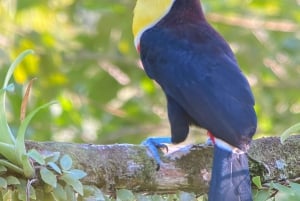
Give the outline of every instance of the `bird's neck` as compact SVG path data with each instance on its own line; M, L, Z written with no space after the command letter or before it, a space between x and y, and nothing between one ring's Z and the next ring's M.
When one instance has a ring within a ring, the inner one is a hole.
M190 23L198 23L206 20L199 0L175 0L175 1L170 9L170 11L156 24L159 26L179 26L183 24Z
M134 10L133 27L133 32L135 40L135 45L138 50L138 47L140 38L144 31L154 26L159 25L167 27L174 26L179 26L183 24L190 23L197 23L201 21L206 21L202 10L201 5L199 0L137 0L137 2Z

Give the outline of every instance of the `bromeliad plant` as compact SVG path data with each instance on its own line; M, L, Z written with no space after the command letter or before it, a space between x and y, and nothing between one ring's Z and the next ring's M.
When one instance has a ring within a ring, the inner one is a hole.
M15 137L10 128L7 121L5 108L6 92L14 90L14 85L9 83L10 78L11 78L16 67L26 56L34 52L31 50L26 50L18 56L16 60L11 64L5 77L3 85L0 91L0 200L27 200L31 199L36 200L43 200L46 196L50 200L76 200L76 197L93 196L99 191L95 190L91 190L91 188L83 185L79 180L87 175L84 171L76 169L72 169L72 160L70 156L66 155L60 156L60 152L56 152L47 155L43 155L35 150L34 149L27 151L25 145L25 141L24 136L29 123L38 111L53 104L55 102L50 102L39 107L34 110L26 116L26 106L28 102L29 92L32 86L33 80L30 81L22 101L20 118L21 122ZM44 189L43 193L39 191L42 196L36 196L36 189L30 184L40 178L41 180L40 185ZM13 176L7 175L8 171L11 173L18 173L22 178L17 178ZM84 193L88 187L90 189L88 193ZM9 186L13 186L13 188L9 188Z
M25 147L25 140L24 138L26 130L30 121L35 115L39 111L44 108L54 103L52 102L48 103L37 108L26 116L22 121L17 132L16 137L13 134L8 124L6 116L5 105L6 92L14 90L14 84L10 84L9 82L17 65L29 54L33 54L33 50L26 50L18 56L16 60L11 64L5 77L3 85L0 91L0 153L2 157L0 159L0 166L8 169L9 170L23 175L27 178L31 178L35 175L35 170L31 163ZM27 99L28 97L23 98Z

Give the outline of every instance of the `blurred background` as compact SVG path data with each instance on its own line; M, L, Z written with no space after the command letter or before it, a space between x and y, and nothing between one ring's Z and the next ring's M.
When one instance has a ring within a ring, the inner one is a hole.
M147 77L140 66L138 55L134 47L131 29L132 13L135 0L4 0L0 0L0 82L3 80L8 67L18 54L27 49L33 49L36 54L28 56L18 67L14 75L14 81L17 85L15 92L8 95L7 113L11 126L15 129L19 124L19 117L21 101L27 84L34 77L38 78L34 83L28 108L29 111L52 100L58 100L57 104L39 113L33 120L27 134L27 139L42 141L48 140L103 144L114 143L140 143L146 136L169 136L170 134L166 110L166 101L161 89ZM249 79L256 99L256 109L258 117L258 129L256 137L280 135L286 128L300 121L300 0L249 0L245 1L235 0L202 1L208 20L224 37L229 43L234 51L241 67ZM194 127L186 143L201 142L204 131Z

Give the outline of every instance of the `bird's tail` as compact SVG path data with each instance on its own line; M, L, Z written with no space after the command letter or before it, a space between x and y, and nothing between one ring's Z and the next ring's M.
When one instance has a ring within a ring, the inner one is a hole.
M209 197L208 201L252 201L252 197L250 176L249 171L247 154L243 152L241 153L236 153L222 148L215 145L214 148L214 156L213 163L212 176L210 184Z

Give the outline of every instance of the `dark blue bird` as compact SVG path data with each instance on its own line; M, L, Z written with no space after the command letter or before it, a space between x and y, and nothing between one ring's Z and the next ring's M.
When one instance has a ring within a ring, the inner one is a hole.
M188 134L190 124L207 129L214 136L212 141L215 145L213 165L209 194L209 201L251 201L252 197L247 155L246 154L252 138L256 130L257 122L254 106L254 99L248 81L240 70L234 55L226 41L209 25L204 16L199 0L138 0L136 5L133 26L133 30L135 37L135 44L140 53L141 60L148 76L159 84L166 95L169 121L171 128L171 138L150 138L143 143L148 146L159 166L161 162L156 147L160 147L164 143L179 143L184 141Z

